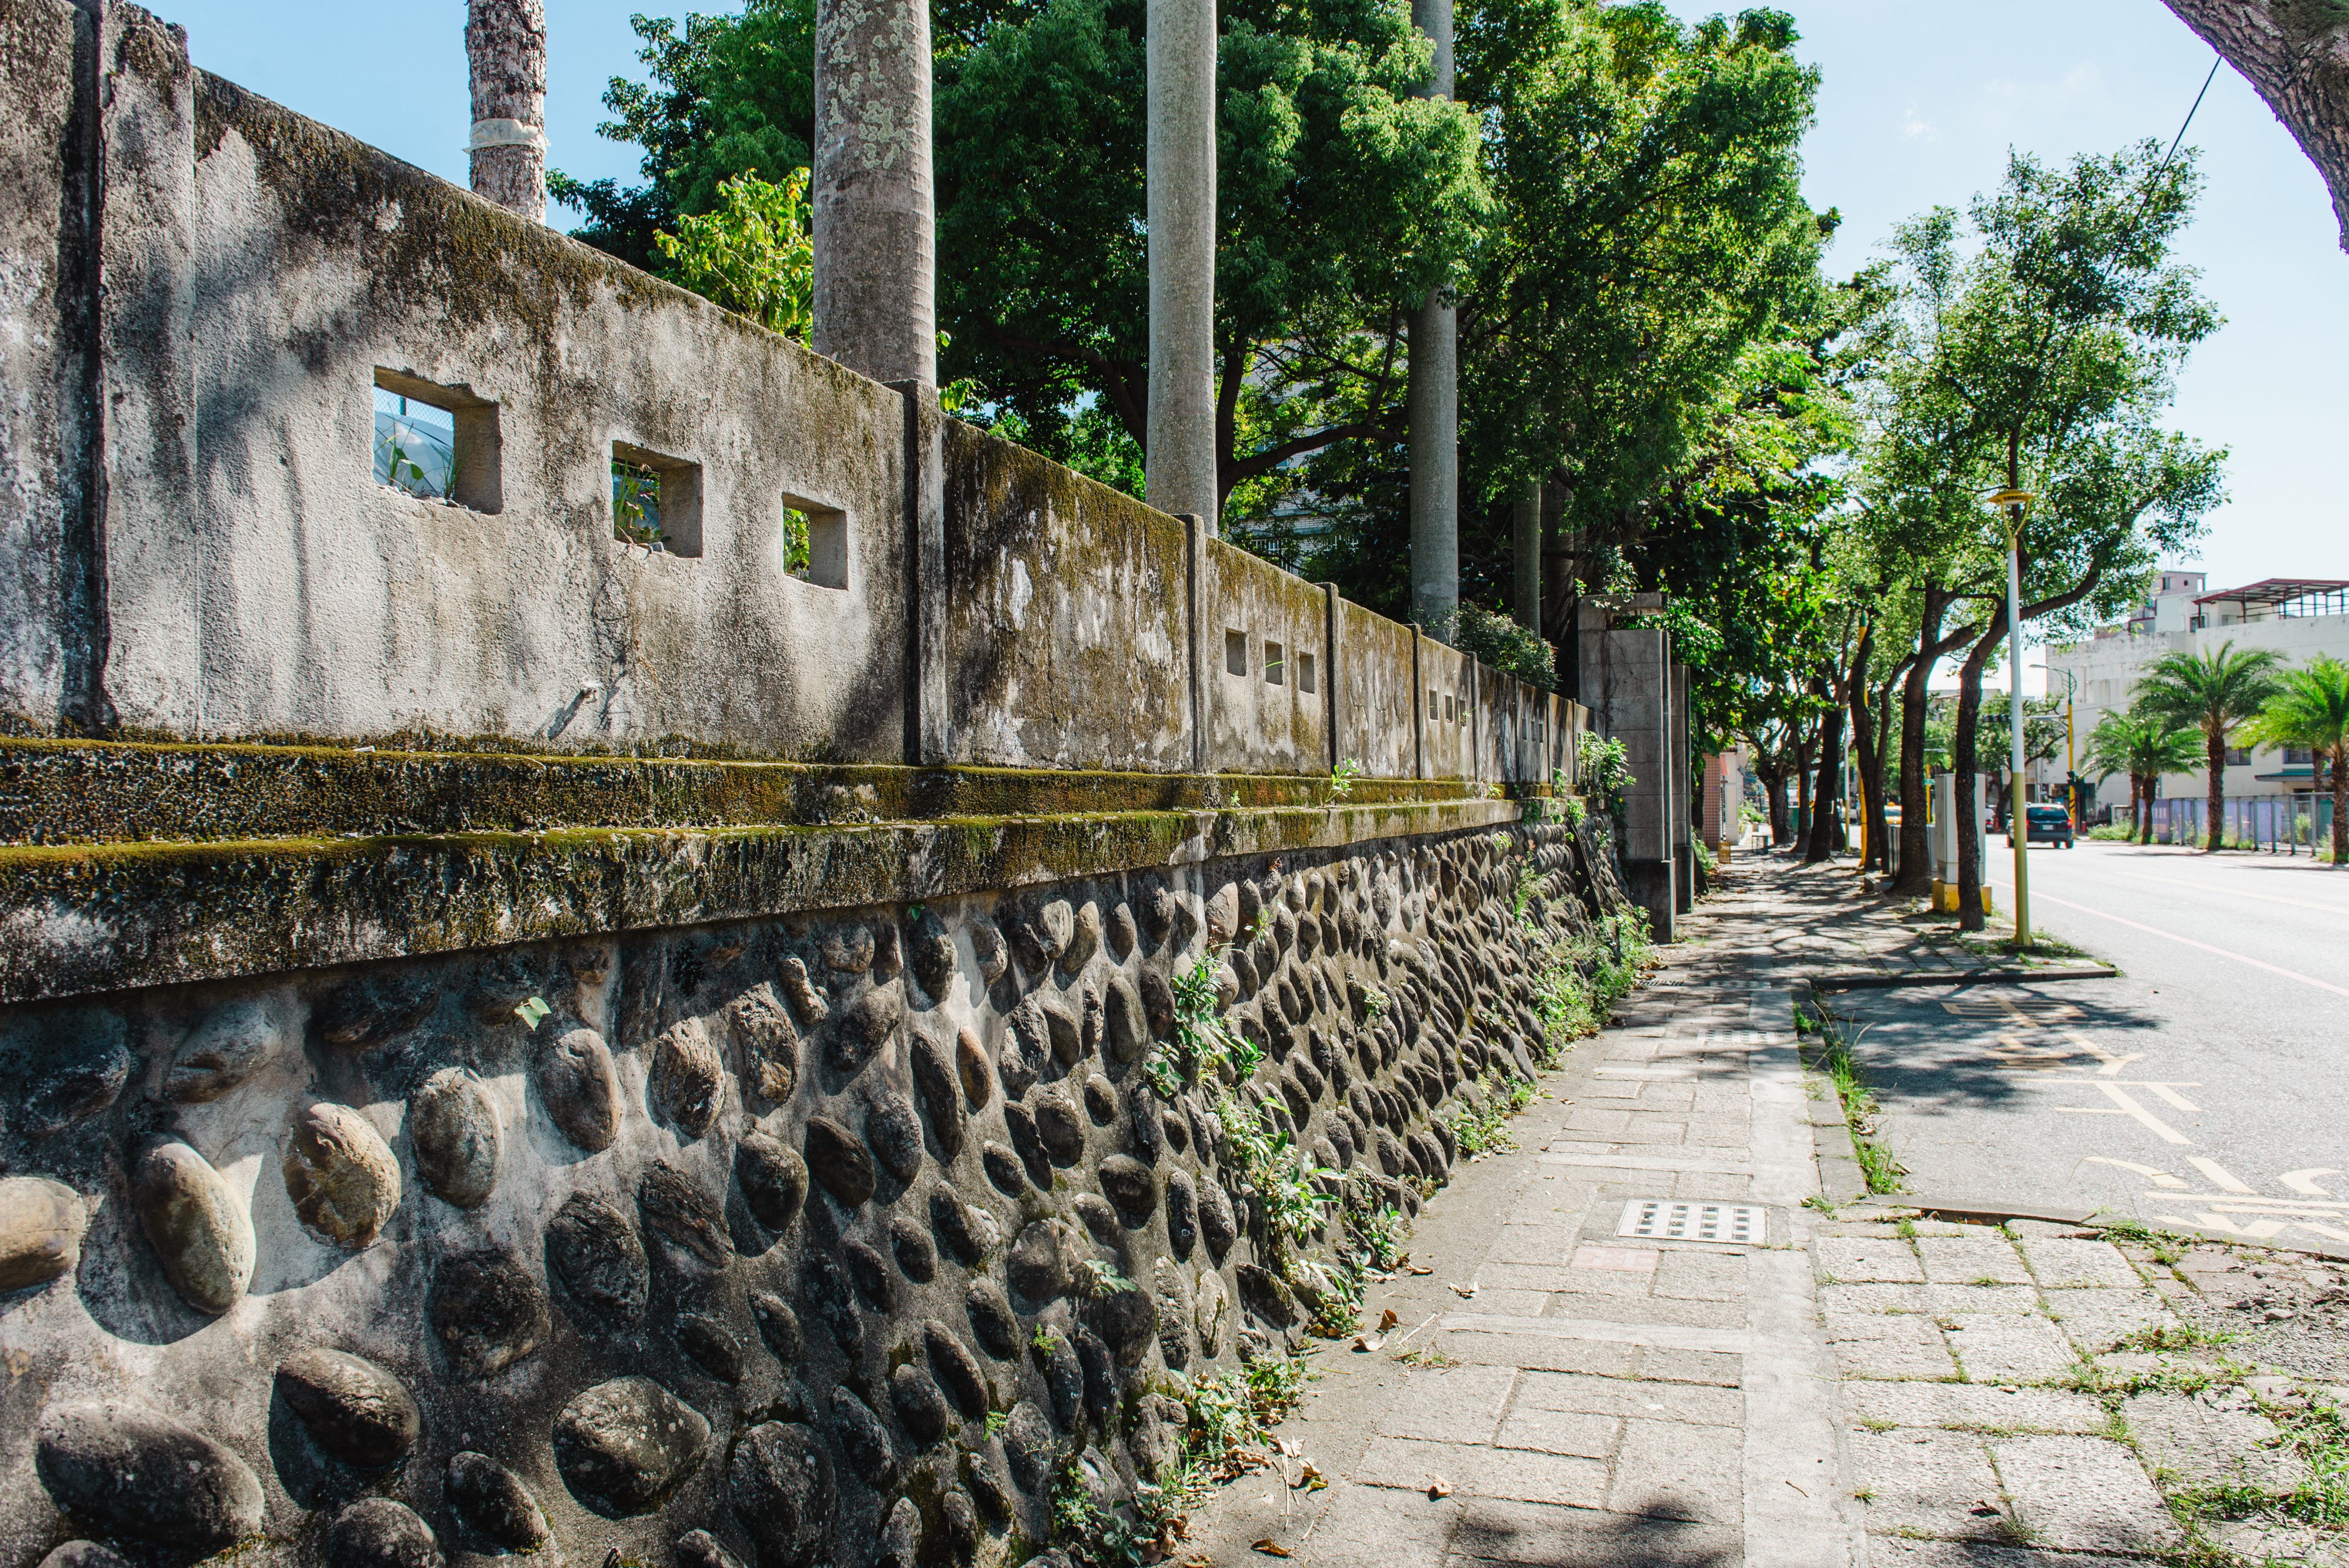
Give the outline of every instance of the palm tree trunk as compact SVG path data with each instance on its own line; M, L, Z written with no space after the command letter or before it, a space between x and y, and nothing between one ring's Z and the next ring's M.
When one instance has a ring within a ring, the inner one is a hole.
M2332 761L2332 791L2333 810L2332 825L2333 863L2336 870L2349 863L2349 738L2345 738L2334 748Z
M817 5L814 57L815 135L812 157L813 347L816 352L876 381L936 386L935 226L931 134L932 71L928 6L902 0L850 5L823 0Z
M535 222L544 222L546 202L544 113L546 85L546 29L543 0L469 0L466 40L473 121L469 145L471 181L474 192Z
M2209 771L2207 807L2209 816L2206 837L2206 852L2217 852L2222 846L2223 769L2225 763L2225 733L2206 731L2206 757Z

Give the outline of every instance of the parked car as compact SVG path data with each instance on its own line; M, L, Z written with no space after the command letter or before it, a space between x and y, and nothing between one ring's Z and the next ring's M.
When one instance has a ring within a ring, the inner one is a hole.
M2027 835L2030 842L2044 841L2067 849L2075 846L2075 829L2067 810L2060 804L2031 804L2024 807ZM2013 847L2014 841L2011 832L2008 839L2009 847Z

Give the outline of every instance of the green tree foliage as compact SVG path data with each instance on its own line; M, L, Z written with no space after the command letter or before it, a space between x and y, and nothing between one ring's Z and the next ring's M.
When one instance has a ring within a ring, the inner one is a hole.
M2235 651L2230 639L2213 651L2174 650L2159 657L2134 686L2135 707L2172 725L2200 732L2208 774L2208 850L2214 851L2221 847L2224 757L2235 727L2257 715L2282 691L2275 673L2283 657L2274 650Z
M812 320L812 250L806 169L796 169L778 186L748 172L727 179L719 188L720 206L708 214L680 214L675 219L676 233L657 232L654 242L679 284L782 335L805 340Z
M649 82L612 77L603 101L616 118L597 127L609 139L643 147L642 184L626 188L611 179L585 182L550 170L549 189L555 201L587 215L574 236L649 271L660 271L656 234L673 230L679 216L710 212L725 204L722 185L733 176L761 170L780 175L809 164L813 119L814 0L750 0L740 15L688 15L681 30L669 17L632 17Z
M2333 801L2333 863L2336 869L2349 863L2349 665L2326 655L2318 655L2304 667L2282 671L2276 676L2277 689L2239 733L2246 744L2309 748L2313 756L2329 761ZM2312 787L2323 781L2313 775L2323 769L2313 768Z
M2116 773L2127 775L2131 787L2131 829L2142 842L2150 842L2152 825L2150 806L2161 777L2191 769L2198 762L2197 736L2168 719L2139 708L2106 710L2088 737L2083 760L2101 779Z

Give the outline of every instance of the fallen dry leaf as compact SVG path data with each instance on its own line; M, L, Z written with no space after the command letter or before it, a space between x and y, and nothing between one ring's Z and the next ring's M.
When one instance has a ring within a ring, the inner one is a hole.
M1464 1298L1473 1297L1476 1293L1476 1286L1473 1284L1464 1285L1455 1282L1449 1282L1449 1287L1458 1295Z
M1415 1264L1409 1265L1409 1273L1413 1275L1426 1275L1431 1274L1434 1272L1432 1265L1422 1265Z
M1327 1480L1315 1465L1309 1460L1303 1463L1300 1469L1299 1486L1315 1491L1326 1489L1328 1485Z
M1451 1484L1444 1478L1438 1476L1431 1479L1427 1487L1427 1495L1432 1499L1438 1499L1451 1495Z
M1378 1325L1377 1332L1383 1334L1394 1328L1399 1321L1397 1314L1391 1308L1383 1311Z
M1299 1458L1301 1453L1301 1446L1293 1439L1283 1438L1277 1439L1277 1447L1282 1455L1288 1458Z
M1257 1540L1252 1543L1252 1550L1266 1555L1285 1558L1292 1555L1291 1550L1268 1538Z
M1353 1339L1352 1349L1358 1352L1374 1352L1380 1349L1384 1342L1383 1337L1369 1336L1359 1335Z

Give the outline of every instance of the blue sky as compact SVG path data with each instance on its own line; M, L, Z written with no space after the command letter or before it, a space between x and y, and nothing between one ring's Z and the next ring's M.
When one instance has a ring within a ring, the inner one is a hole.
M1840 208L1846 221L1829 263L1855 270L1899 219L1938 202L1959 206L1999 180L2010 145L2055 159L2177 132L2213 56L2156 0L1781 0L1805 36L1800 51L1824 72L1818 126L1806 146L1806 188L1815 206ZM2275 576L2349 577L2349 515L2335 457L2343 366L2349 366L2349 273L2320 179L2246 84L2222 67L2188 135L2209 183L2197 222L2180 245L2230 323L2199 350L2181 380L2173 424L2231 452L2229 503L2215 514L2199 562L2220 586ZM368 8L286 7L274 0L159 0L163 15L188 27L196 63L461 183L468 119L460 5L406 12L395 29ZM636 152L595 135L605 78L636 70L630 11L666 8L595 0L550 3L550 162L581 177L636 177ZM1676 12L1693 18L1720 7L1671 0Z

